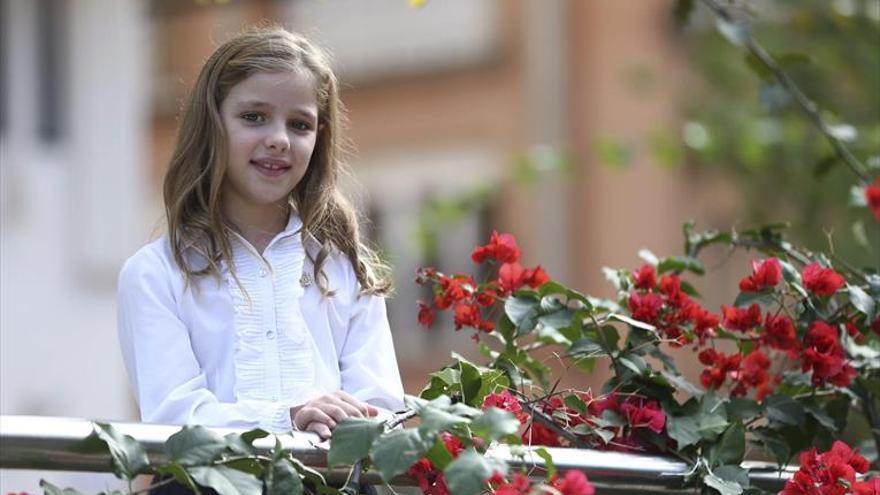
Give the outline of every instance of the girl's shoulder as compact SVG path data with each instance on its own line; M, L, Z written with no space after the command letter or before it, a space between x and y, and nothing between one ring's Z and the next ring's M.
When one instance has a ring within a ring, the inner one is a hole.
M163 234L161 237L143 246L124 262L119 274L119 287L148 278L154 279L158 277L169 278L178 278L180 274L175 261L167 234Z

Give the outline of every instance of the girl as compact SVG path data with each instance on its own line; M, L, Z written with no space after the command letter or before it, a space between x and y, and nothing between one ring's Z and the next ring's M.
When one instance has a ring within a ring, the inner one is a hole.
M252 428L281 432L295 428L314 432L325 439L343 418L375 416L379 408L394 410L402 407L402 390L383 298L389 288L371 251L360 242L355 213L338 190L341 107L336 80L323 53L303 38L278 28L245 32L219 47L204 65L183 114L178 139L163 186L168 233L138 251L121 269L118 288L118 330L127 370L145 422Z

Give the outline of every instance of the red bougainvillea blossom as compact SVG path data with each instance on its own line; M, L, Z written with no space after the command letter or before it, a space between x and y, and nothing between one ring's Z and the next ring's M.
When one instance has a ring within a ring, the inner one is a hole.
M715 349L709 348L699 353L698 358L701 363L710 367L703 370L700 377L701 384L708 389L718 389L724 384L729 374L736 372L739 368L743 357L737 353L727 355L716 351Z
M845 352L840 344L837 330L823 321L817 320L810 327L805 337L805 350L803 354L803 360L802 371L812 370L812 384L820 386L828 382L838 386L847 386L856 374L854 368L845 362Z
M527 285L532 288L538 288L551 280L540 265L534 268L526 268L518 263L505 263L498 269L499 282L502 292L506 294L510 294L522 287Z
M869 209L877 221L880 221L880 177L876 177L874 182L866 187L864 191L866 203Z
M521 424L525 424L529 416L522 408L519 401L506 389L499 393L489 393L484 399L482 406L484 410L490 407L494 407L511 412L518 419Z
M495 260L502 263L515 263L519 261L521 254L514 236L508 233L500 233L493 231L489 243L483 246L476 246L472 253L472 260L479 265L487 260Z
M656 326L659 333L665 338L671 340L673 345L683 345L689 342L690 338L684 331L690 327L701 343L715 335L714 331L719 322L719 318L706 310L693 300L683 291L680 276L672 274L665 274L657 282L655 267L646 264L633 273L634 290L629 294L627 305L633 318Z
M777 285L781 277L781 265L776 257L772 257L762 261L753 261L752 265L753 273L740 281L739 286L740 290L744 292L759 292Z
M571 470L566 472L562 478L555 476L550 479L550 485L559 491L563 495L595 495L595 489L589 482L586 475L583 472L575 470Z
M868 461L842 441L835 441L829 451L819 454L815 448L800 454L800 467L793 477L787 481L779 495L844 495L848 493L878 493L871 488L878 487L877 479L856 482L856 473L866 473L869 467ZM847 490L847 485L852 487L851 491Z
M802 271L803 286L808 290L818 296L826 297L832 295L845 284L845 278L830 268L824 268L815 261L805 266Z
M752 304L746 309L735 307L731 307L722 305L723 325L727 329L740 331L745 333L757 326L761 323L762 313L759 304Z
M428 495L450 495L443 473L434 466L426 457L422 457L408 469L406 475L416 480L423 494ZM455 458L464 450L464 446L458 438L447 432L442 432L441 437L442 441L453 458Z

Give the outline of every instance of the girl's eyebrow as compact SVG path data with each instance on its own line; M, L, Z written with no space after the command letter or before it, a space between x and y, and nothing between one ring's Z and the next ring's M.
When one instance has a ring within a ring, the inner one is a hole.
M273 108L272 104L259 100L245 100L237 103L238 108ZM300 108L296 108L294 111L304 117L313 121L317 120L317 116L312 112L308 110Z

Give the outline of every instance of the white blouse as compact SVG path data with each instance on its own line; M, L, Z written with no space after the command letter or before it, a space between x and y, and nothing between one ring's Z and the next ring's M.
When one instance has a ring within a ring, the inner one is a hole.
M183 275L174 260L167 234L142 248L123 265L118 283L118 332L125 363L144 422L251 428L260 427L277 433L292 429L289 409L323 394L341 390L383 409L393 410L401 408L403 393L383 297L358 295L359 284L350 262L343 254L334 251L322 267L334 295L325 298L310 277L313 269L304 245L299 216L291 214L287 227L268 244L262 256L243 238L235 234L231 240L237 282L224 263L221 280L205 275L185 287ZM315 239L307 236L305 242L313 259L320 247Z

